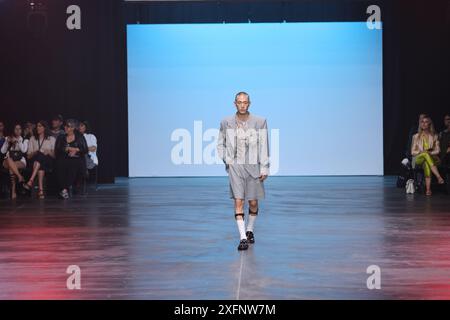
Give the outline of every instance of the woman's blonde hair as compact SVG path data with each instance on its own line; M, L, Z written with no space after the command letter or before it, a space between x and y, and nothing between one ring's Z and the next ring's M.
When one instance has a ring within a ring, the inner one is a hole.
M420 136L424 133L423 132L421 125L421 122L426 119L428 119L430 123L429 130L431 135L434 136L436 135L436 133L433 121L432 121L431 117L427 116L423 117L419 124L418 131L419 136Z

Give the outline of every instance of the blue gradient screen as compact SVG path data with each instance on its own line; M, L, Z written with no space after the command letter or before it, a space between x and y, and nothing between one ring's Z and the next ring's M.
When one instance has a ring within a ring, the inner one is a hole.
M218 159L215 147L221 118L235 114L234 95L240 91L248 91L251 101L250 112L268 120L271 175L383 175L382 30L370 30L364 22L318 23L179 24L127 25L128 82L129 177L172 176L218 176L227 175L222 162Z

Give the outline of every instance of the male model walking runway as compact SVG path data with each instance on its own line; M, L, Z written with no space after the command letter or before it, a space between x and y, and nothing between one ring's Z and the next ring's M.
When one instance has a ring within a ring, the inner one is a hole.
M269 173L269 155L267 121L263 118L250 114L248 110L250 105L250 98L248 94L244 92L240 92L236 94L234 103L237 109L236 114L222 120L220 126L220 131L218 139L218 153L220 157L224 162L229 176L230 190L230 195L234 200L235 216L240 236L240 242L237 250L244 250L248 249L248 243L255 243L254 226L256 218L258 214L258 200L265 198L264 181ZM245 228L244 207L246 199L249 204L249 214L247 228Z

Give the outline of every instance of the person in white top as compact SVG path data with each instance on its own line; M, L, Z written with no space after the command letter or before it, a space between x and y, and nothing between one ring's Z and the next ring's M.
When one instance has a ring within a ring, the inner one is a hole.
M90 127L87 121L80 122L79 131L82 135L83 134L86 140L89 152L88 156L92 161L91 165L89 159L87 159L87 166L88 170L93 168L92 163L96 166L98 165L98 158L96 153L97 149L97 139L95 135L91 133L90 132Z
M44 193L43 180L46 173L53 169L53 161L55 157L55 151L54 153L56 139L51 135L46 121L39 121L36 126L35 133L30 139L27 153L27 157L30 163L32 170L31 176L28 182L22 185L26 189L31 190L34 184L34 180L37 174L38 178L39 189L38 196L40 199L44 199Z
M3 167L9 171L11 182L11 199L17 199L16 186L16 178L19 183L23 183L24 179L19 170L26 168L26 160L24 155L27 151L28 147L28 140L22 138L22 128L20 124L16 124L12 135L7 137L1 149L1 154L6 154L5 159L3 162Z

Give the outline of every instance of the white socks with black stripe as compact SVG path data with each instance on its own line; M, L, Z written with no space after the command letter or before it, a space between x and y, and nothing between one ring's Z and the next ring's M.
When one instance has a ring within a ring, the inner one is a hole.
M240 236L240 240L247 239L245 229L245 223L244 219L236 219L236 221L238 228ZM243 217L242 215L241 217Z
M257 215L255 215L249 214L248 222L247 227L247 231L249 231L253 232L254 228L254 225Z

